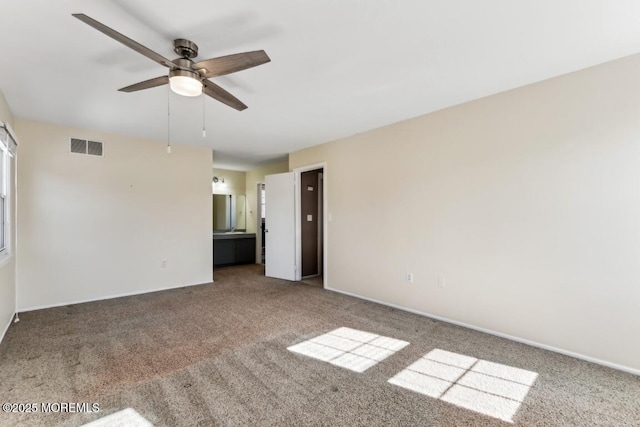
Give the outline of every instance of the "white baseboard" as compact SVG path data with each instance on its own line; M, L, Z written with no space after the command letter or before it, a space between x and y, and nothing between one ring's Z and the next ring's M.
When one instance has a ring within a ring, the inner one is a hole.
M213 283L213 281L207 281L207 282L192 284L171 286L163 288L154 289L152 290L136 291L128 293L119 294L84 300L79 300L48 305L20 308L16 311L19 313L66 306L106 300L124 297L139 295L187 287L203 285Z
M8 324L7 324L2 333L0 336L0 343L2 342L5 336L15 317L15 313L13 313L12 316L10 316Z
M640 370L599 359L544 344L518 337L487 329L436 315L412 309L352 293L332 288L325 287L325 289L331 291L394 308L452 324L481 332L507 339L539 348L579 359L618 370L640 376Z

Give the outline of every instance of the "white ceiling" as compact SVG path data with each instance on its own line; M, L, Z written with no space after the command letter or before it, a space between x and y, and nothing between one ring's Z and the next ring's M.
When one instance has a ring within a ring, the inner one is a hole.
M640 48L640 3L636 0L404 0L396 3L388 0L268 0L258 1L236 0L3 0L0 9L0 87L17 117L162 140L167 140L167 111L168 91L166 86L133 93L120 93L116 89L165 74L168 70L72 17L70 13L84 13L168 58L174 58L172 39L186 37L200 46L199 60L240 52L265 49L273 62L214 80L250 107L241 113L209 98L205 99L207 137L202 139L203 98L187 98L171 94L171 142L211 146L217 168L245 169L273 160L297 149L322 143L639 52Z

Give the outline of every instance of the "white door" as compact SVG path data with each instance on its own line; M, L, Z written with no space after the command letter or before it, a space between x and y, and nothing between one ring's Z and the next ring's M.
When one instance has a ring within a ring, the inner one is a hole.
M265 276L293 281L296 279L295 228L295 177L293 172L265 176L265 229Z

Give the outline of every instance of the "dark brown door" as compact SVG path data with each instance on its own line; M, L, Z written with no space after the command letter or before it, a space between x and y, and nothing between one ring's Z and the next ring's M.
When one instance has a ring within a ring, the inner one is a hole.
M320 207L322 186L320 184L320 175L323 169L301 172L300 186L301 196L301 251L302 269L301 273L302 277L320 274L319 257L319 236L321 216Z

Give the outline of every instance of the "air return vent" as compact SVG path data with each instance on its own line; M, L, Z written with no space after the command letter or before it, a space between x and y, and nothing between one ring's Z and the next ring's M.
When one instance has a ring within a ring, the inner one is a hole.
M96 156L103 156L103 142L92 141L76 138L70 138L70 152L73 153L89 155Z

